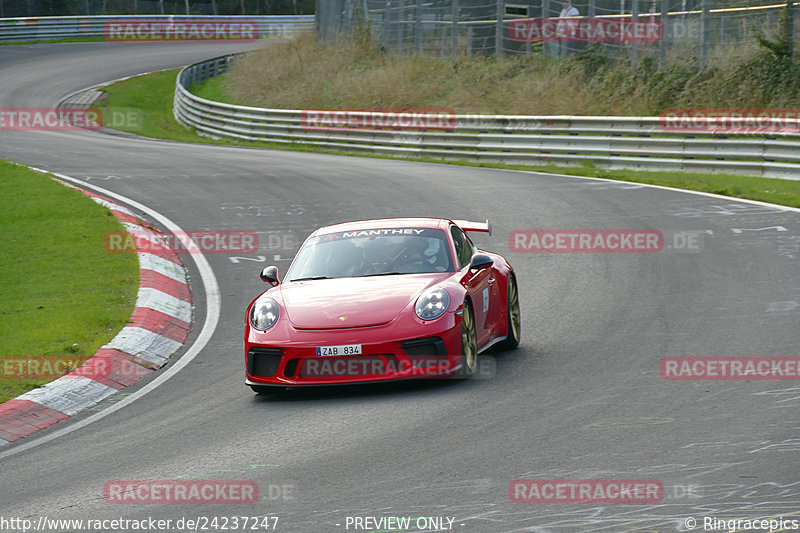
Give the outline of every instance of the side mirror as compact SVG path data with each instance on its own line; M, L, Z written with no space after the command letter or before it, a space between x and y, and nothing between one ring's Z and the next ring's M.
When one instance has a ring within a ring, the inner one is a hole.
M477 253L472 256L470 266L470 270L479 270L492 265L493 263L493 259L487 255L481 253Z
M278 270L276 266L268 266L263 269L260 274L261 281L268 283L272 286L277 286L280 282L278 278Z

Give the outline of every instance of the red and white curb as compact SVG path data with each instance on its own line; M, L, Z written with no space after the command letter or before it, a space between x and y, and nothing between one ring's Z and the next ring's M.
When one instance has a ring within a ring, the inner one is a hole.
M86 362L82 368L0 405L0 447L54 424L96 404L166 364L169 359L186 341L191 327L192 313L191 294L185 270L176 253L160 245L156 251L138 252L140 271L139 288L134 310L126 326L107 344L102 347ZM160 239L160 234L123 206L92 192L82 191L96 202L108 208L121 221L128 231L140 237L146 235L154 240Z

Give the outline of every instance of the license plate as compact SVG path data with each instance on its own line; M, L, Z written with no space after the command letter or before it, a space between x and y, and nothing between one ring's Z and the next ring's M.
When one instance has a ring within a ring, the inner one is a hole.
M321 346L316 348L316 356L335 356L358 355L362 354L362 344L354 344L352 345Z

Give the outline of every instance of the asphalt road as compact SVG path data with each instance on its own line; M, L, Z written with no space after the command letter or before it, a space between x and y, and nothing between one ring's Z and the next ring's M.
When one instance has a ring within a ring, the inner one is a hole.
M166 215L184 229L258 230L263 248L246 258L207 255L221 292L221 318L210 341L188 366L154 391L84 428L15 454L17 443L0 451L0 514L5 518L113 519L278 516L277 532L302 533L354 531L347 518L371 516L451 517L452 530L467 533L599 531L686 531L685 518L696 517L701 532L704 519L800 518L800 388L797 381L667 381L659 375L659 359L668 356L798 356L800 343L800 214L737 201L621 183L530 173L305 153L191 145L105 135L98 132L1 132L0 157L63 173L121 194ZM496 373L492 379L303 391L284 396L258 397L243 385L242 323L244 306L265 287L258 278L259 268L274 262L284 272L299 242L318 225L364 218L410 215L493 220L494 236L475 239L479 246L505 254L518 272L522 305L522 345L513 352L495 352ZM0 107L50 107L70 92L120 76L183 64L234 49L220 44L82 44L0 47ZM509 250L508 235L514 229L630 228L659 230L665 235L665 250L651 254L524 254ZM173 480L178 479L254 480L262 495L255 505L113 505L103 500L103 485L112 480ZM659 503L514 503L507 493L512 479L658 479L665 495ZM187 257L197 307L195 324L203 324L205 301L198 271ZM703 239L698 250L675 250L674 234L694 231ZM45 436L92 414L88 412L44 431ZM102 408L141 388L142 383L103 403Z

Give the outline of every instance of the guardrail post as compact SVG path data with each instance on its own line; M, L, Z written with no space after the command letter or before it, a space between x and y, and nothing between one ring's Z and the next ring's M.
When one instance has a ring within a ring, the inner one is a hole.
M503 26L505 10L505 4L504 0L497 0L497 16L495 42L496 53L497 57L503 57L503 40L504 42Z

